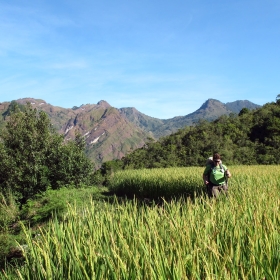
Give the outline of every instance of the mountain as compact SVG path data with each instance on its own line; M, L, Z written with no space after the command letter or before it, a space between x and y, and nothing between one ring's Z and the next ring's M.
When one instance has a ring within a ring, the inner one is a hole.
M186 126L193 125L200 119L213 120L224 114L237 113L243 108L253 109L261 106L246 100L232 102L224 104L217 100L213 99L209 99L197 110L189 115L176 117L169 119L159 119L148 116L140 112L135 108L131 107L118 109L113 107L103 99L96 104L84 104L78 107L68 108L64 108L52 105L40 99L28 98L15 100L18 104L23 105L29 102L34 107L47 113L55 129L60 133L64 135L66 141L70 139L74 139L76 131L85 137L86 143L86 152L95 164L96 168L100 167L103 162L114 159L121 158L131 151L143 146L149 137L157 139L170 134ZM0 105L0 113L2 117L0 120L0 129L4 127L5 122L8 118L8 114L11 102L2 102Z
M30 98L15 100L19 104L31 103L33 107L43 111L47 113L51 120L51 122L58 132L64 135L66 141L75 138L75 132L78 132L85 137L86 143L86 152L95 164L96 168L100 167L103 162L114 159L121 158L130 151L143 146L149 134L123 117L118 109L112 107L105 101L101 101L96 104L88 104L77 107L76 106L71 109L67 109L51 105L47 103L43 100ZM0 127L3 127L5 122L8 118L6 113L9 109L11 102L0 103L0 114L2 115L2 119L0 122Z
M88 156L99 166L105 161L113 159L121 158L130 151L143 146L148 136L148 134L140 128L121 116L121 114L119 110L110 106L106 101L101 101L94 105L88 104L82 106L75 110L75 116L71 117L62 127L59 131L64 134L66 139L74 139L76 130L79 132L85 137L87 145L86 151Z
M153 137L157 138L159 138L154 135L155 131L160 127L165 124L165 120L154 118L146 115L140 112L136 109L133 107L126 107L128 108L123 108L119 109L120 112L122 116L126 118L132 123L139 127L148 133Z
M225 103L226 108L230 110L235 113L239 113L241 109L246 108L250 110L261 107L261 106L255 104L247 100L237 100L239 101Z
M185 116L179 116L169 119L163 120L149 117L141 113L134 108L122 108L121 111L128 119L136 125L140 126L143 130L153 135L157 139L175 132L179 129L188 126L193 125L199 121L200 119L204 119L210 121L216 119L222 115L228 115L231 113L239 113L241 109L246 108L250 109L254 109L260 107L260 106L249 101L245 100L240 100L233 102L227 103L223 103L215 99L208 99L200 108L192 113Z

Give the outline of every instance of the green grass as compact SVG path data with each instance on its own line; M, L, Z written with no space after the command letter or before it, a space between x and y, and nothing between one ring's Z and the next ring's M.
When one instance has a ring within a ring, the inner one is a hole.
M89 204L91 200L107 199L107 197L102 194L108 192L106 188L86 187L88 188L62 188L58 190L49 190L39 195L35 198L31 200L20 210L11 193L7 199L2 195L0 195L0 271L6 266L5 262L15 255L15 252L19 251L18 244L26 244L25 237L21 229L22 225L30 227L30 231L33 237L40 232L41 228L46 226L51 219L55 216L58 221L63 220L65 215L67 212L69 205L74 205L78 209L82 208L84 205ZM14 265L19 259L14 258L8 263Z

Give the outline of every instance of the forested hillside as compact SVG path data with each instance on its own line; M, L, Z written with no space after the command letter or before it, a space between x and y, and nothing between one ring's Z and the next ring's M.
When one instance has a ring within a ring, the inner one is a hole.
M212 155L213 151L217 151L221 154L224 161L227 165L240 164L248 165L255 164L280 164L280 159L279 155L280 149L280 101L266 104L262 107L254 110L242 109L239 114L224 115L213 121L200 120L195 126L186 127L171 135L160 139L158 142L151 139L141 148L136 150L119 160L104 163L99 172L106 174L112 170L123 169L155 168L160 167L185 166L203 166L207 158Z

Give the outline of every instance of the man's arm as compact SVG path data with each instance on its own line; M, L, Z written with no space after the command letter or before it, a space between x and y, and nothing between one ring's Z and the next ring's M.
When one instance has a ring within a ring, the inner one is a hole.
M232 176L229 170L227 168L226 172L226 176L229 178Z
M203 173L203 180L205 185L209 184L209 175L211 170L211 166L209 165L207 165Z
M208 179L208 175L203 174L203 180L205 185L207 185L209 183Z

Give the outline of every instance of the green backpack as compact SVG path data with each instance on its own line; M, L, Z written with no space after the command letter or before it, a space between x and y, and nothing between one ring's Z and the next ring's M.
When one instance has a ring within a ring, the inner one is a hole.
M215 167L214 160L213 162L213 157L209 157L206 161L206 166L210 164L211 166L211 172L209 172L208 176L208 180L210 183L210 174ZM225 179L226 185L227 186L228 184L228 177L226 175L226 171L223 165L222 164L222 160L220 160L219 167L220 165L220 170L223 171Z

